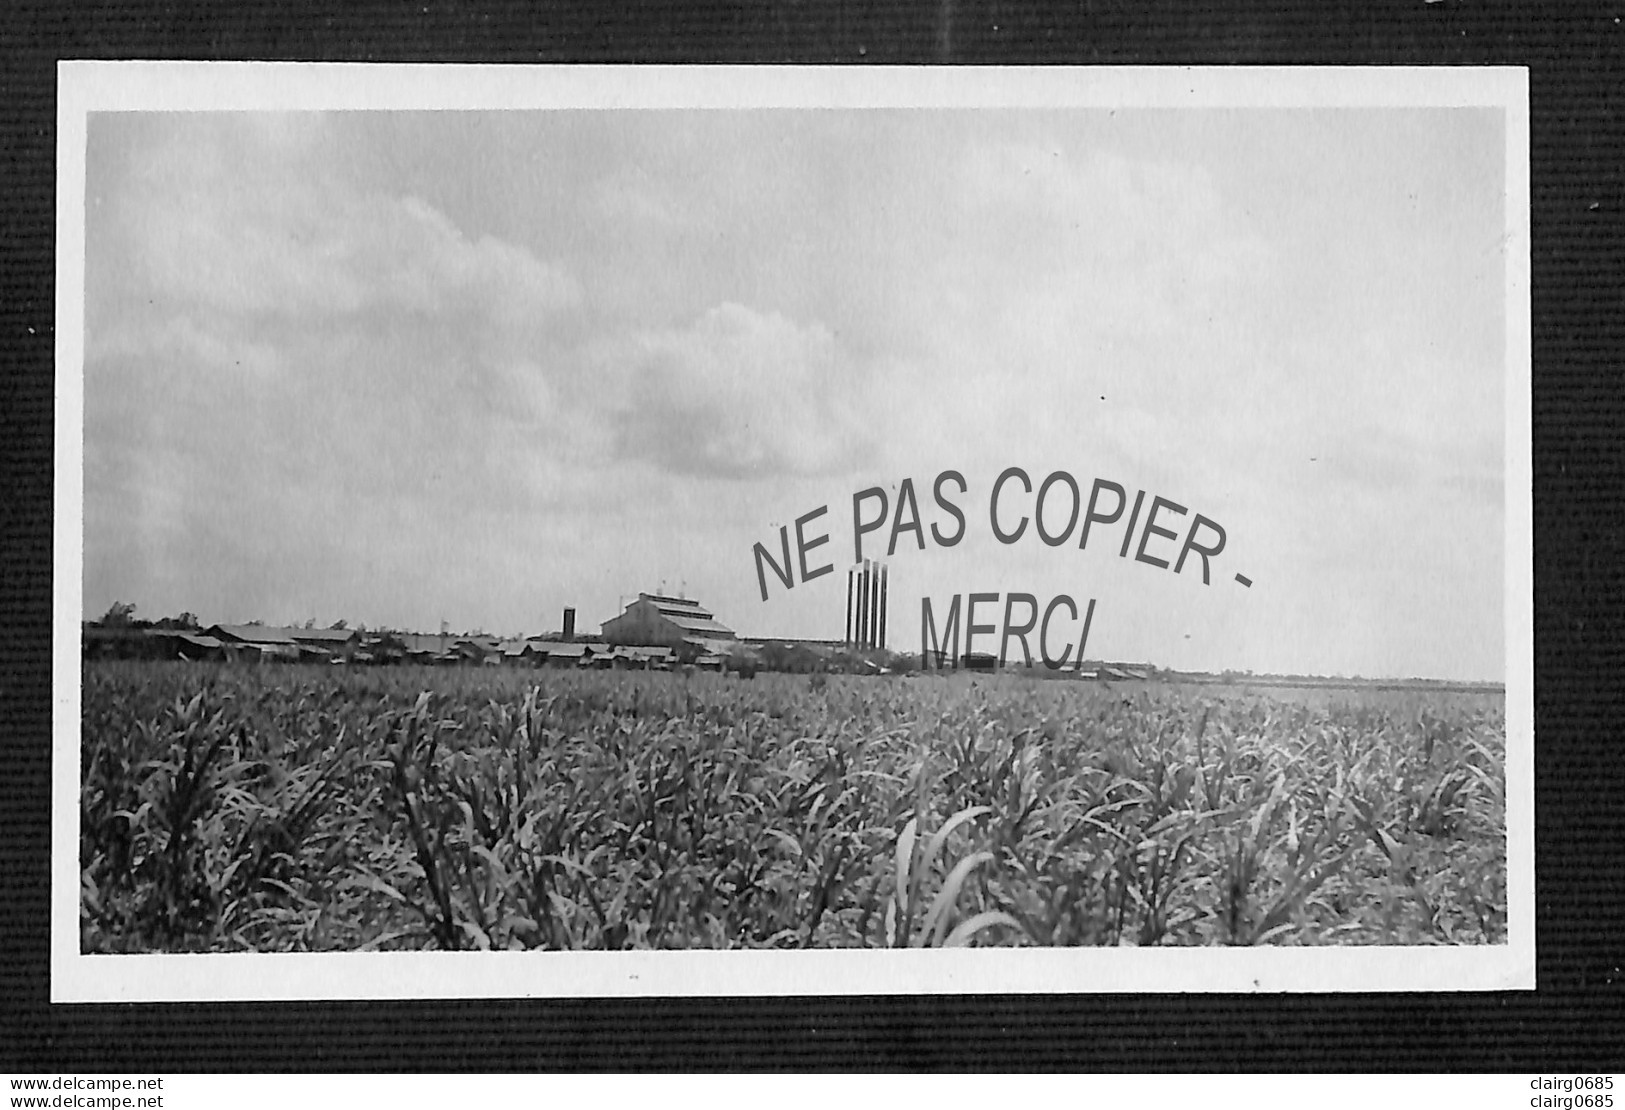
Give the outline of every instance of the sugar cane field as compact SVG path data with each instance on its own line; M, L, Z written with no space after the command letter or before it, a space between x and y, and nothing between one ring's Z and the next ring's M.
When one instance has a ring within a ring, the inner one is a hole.
M1477 945L1507 943L1506 716L1501 692L1047 681L1010 673L887 675L521 672L494 668L264 666L123 660L86 662L82 672L79 843L81 951L85 953L962 946Z

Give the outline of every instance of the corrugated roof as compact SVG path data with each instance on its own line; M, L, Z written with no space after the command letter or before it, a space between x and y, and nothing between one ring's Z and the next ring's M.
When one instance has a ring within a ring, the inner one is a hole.
M293 645L292 629L261 625L215 625L206 630L207 634L216 635L224 639L253 643L278 644Z
M676 607L692 609L701 609L698 600L665 595L642 593L640 599L655 603L659 607Z
M719 633L727 637L733 637L733 630L712 619L677 616L662 614L666 620L687 632Z
M715 614L697 605L679 605L656 603L653 608L664 616L683 618L712 619Z
M256 643L289 643L304 642L328 644L344 643L359 635L358 629L323 629L260 625L214 625L207 632L222 632L227 638Z
M329 643L343 643L358 635L358 631L351 629L289 629L289 634L296 640Z
M256 642L250 641L242 644L235 650L244 651L257 651L262 656L277 658L297 660L301 654L301 650L297 644L271 641L262 641Z
M641 593L638 602L651 604L661 615L670 618L709 620L714 619L714 613L702 607L698 601L686 598L679 598L655 594Z

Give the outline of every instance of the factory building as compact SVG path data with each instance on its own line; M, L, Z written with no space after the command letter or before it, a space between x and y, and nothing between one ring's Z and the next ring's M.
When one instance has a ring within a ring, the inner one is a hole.
M734 631L716 620L714 615L694 600L640 592L637 600L629 604L623 613L602 624L602 639L612 644L671 647L679 657L686 659L697 655L718 656L731 654L739 645Z

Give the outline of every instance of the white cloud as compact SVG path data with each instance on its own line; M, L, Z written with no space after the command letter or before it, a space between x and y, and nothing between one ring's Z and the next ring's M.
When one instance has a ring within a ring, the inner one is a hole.
M606 380L619 382L620 395L608 415L616 429L618 449L624 456L646 460L684 473L735 478L817 473L850 466L873 448L860 418L862 383L829 330L819 324L800 325L778 313L761 313L731 302L713 308L685 327L648 332L600 347L594 364Z
M163 130L161 140L139 154L120 202L119 217L126 225L135 285L145 292L200 310L313 322L378 309L430 314L466 311L511 326L569 307L580 299L575 280L558 266L491 236L468 236L425 199L358 187L331 163L333 152L314 140L321 132L319 120L306 121L307 144L293 141L293 125L227 116L220 120L174 122Z

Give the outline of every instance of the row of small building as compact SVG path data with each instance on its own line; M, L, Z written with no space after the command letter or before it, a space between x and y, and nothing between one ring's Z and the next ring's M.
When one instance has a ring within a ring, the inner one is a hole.
M644 594L608 623L597 639L576 639L573 609L565 610L563 632L510 640L482 634L436 634L224 624L195 629L85 623L82 629L84 657L135 657L204 660L319 662L373 664L490 665L647 669L668 669L678 664L718 670L751 666L756 651L692 600Z
M574 609L564 609L562 631L515 640L480 634L436 634L224 624L201 629L154 626L84 624L83 651L85 658L149 658L261 662L265 661L669 670L676 665L753 673L760 668L813 670L845 665L860 673L877 673L883 668L870 657L835 661L853 645L837 641L743 640L692 599L642 593L620 614L604 623L598 637L577 638ZM1145 680L1155 671L1147 664L1090 662L1072 675L1084 679ZM965 655L957 664L972 671L997 669L994 655Z
M697 653L686 659L668 647L612 644L601 642L560 642L541 639L505 640L483 635L364 633L354 630L292 628L261 625L215 625L199 631L149 628L104 628L87 625L83 631L84 656L88 658L155 658L249 662L314 662L376 664L479 665L668 669L679 661L720 670L726 659L713 653Z

